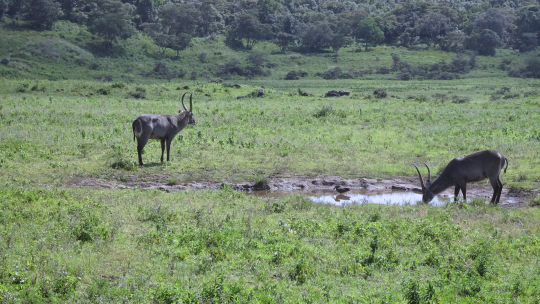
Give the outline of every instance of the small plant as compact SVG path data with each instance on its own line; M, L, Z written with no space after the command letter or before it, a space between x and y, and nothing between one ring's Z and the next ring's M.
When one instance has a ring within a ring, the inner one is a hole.
M477 294L481 290L482 286L477 277L466 277L460 282L459 283L459 288L458 293L462 296L473 296Z
M102 95L108 95L110 93L109 89L105 88L99 88L96 92L97 94Z
M335 110L329 105L324 105L324 106L313 114L313 117L318 118L326 117L331 115L335 113Z
M167 185L170 186L179 185L181 182L177 179L173 178L169 178L167 182Z
M111 88L115 88L122 89L126 87L126 84L122 82L116 82L112 84L111 87Z
M36 91L45 92L45 87L43 86L39 86L39 84L37 83L33 85L30 90L32 91Z
M312 95L308 93L299 88L298 89L298 95L306 97L306 96L310 96Z
M257 176L254 184L252 187L252 189L256 191L261 190L270 190L270 186L269 186L267 177L263 176Z
M129 95L134 98L139 99L145 99L146 97L146 89L142 87L137 87L136 86L135 91L130 92Z
M458 104L462 104L466 103L470 101L470 98L465 96L459 96L456 95L452 96L452 103Z
M287 204L291 204L292 208L297 211L302 210L310 210L313 206L314 203L309 199L303 196L291 196L290 199L286 200Z
M417 281L415 279L411 279L405 283L403 287L405 296L405 300L406 299L408 304L419 304L420 302L419 286Z
M21 93L23 93L27 91L29 87L29 84L27 83L22 83L16 88L16 92Z
M304 71L300 70L292 70L287 73L284 79L287 80L297 80L303 77L307 76L308 73Z
M303 284L307 281L308 275L308 265L306 264L304 259L302 259L297 263L296 263L294 267L289 273L289 275L290 279L297 282L297 284Z
M208 56L206 52L203 52L199 54L198 58L201 63L203 63L207 62L207 58Z
M536 195L536 197L535 198L531 200L529 205L532 207L536 207L540 206L540 195Z
M329 69L321 74L319 74L322 78L327 79L337 79L344 78L343 75L342 69L340 67L336 67Z
M136 163L137 162L125 160L121 159L121 160L116 161L111 164L111 168L116 169L122 169L128 171L133 171L137 170L138 167Z
M267 211L271 212L272 213L280 213L284 212L286 208L286 203L283 201L280 200L276 201L269 201L269 202L266 207Z

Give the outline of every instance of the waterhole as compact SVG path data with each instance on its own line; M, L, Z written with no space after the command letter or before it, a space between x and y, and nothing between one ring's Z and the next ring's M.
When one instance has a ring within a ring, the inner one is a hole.
M296 194L305 196L315 203L319 203L338 206L345 206L355 204L371 204L394 205L409 205L422 204L422 194L411 192L396 191L380 192L365 192L361 193L355 192L340 194L334 191L316 191L312 192L302 191L254 191L252 195L263 198L279 198L287 195ZM447 201L438 197L434 197L432 201L428 204L432 205L439 206L444 205Z

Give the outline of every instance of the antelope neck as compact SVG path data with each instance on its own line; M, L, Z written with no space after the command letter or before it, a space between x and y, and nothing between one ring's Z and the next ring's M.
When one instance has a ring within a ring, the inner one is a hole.
M428 187L431 192L435 195L436 195L453 185L453 183L448 179L441 175Z

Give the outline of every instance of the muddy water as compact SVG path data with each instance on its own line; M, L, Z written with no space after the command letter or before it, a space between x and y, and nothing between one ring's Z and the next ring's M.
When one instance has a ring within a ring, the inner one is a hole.
M380 193L362 194L352 193L316 196L308 196L313 201L319 203L341 206L356 204L372 204L395 205L414 205L422 202L422 195L414 192L392 192L388 193ZM432 205L440 206L445 204L445 201L436 197L429 203Z
M308 198L313 202L338 206L345 206L355 204L372 204L395 205L413 205L422 203L422 195L414 192L394 191L381 191L375 192L369 191L359 192L357 191L349 193L340 194L334 191L254 191L249 194L262 198L278 198L293 194L302 195ZM446 204L447 200L437 197L435 197L430 203L430 205L441 206Z

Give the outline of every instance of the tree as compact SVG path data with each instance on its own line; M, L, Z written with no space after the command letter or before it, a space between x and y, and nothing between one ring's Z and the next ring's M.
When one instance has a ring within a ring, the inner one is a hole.
M378 44L384 40L384 34L373 18L369 17L363 19L358 23L357 27L354 29L353 34L356 39L360 39L364 42L366 52L368 49L368 44Z
M204 1L199 9L201 22L200 23L199 30L198 34L204 36L209 35L215 33L221 32L225 27L224 19L222 14L211 1Z
M154 1L150 0L131 0L130 3L132 3L136 8L136 13L137 15L136 22L138 26L142 24L142 23L151 22L155 22L157 19L157 10L154 4Z
M489 29L484 29L482 30L473 32L467 39L465 43L466 48L476 51L479 55L494 56L495 54L495 48L501 45L501 41L499 36L493 31Z
M197 8L190 4L168 3L159 8L158 13L158 22L143 24L143 28L148 35L152 37L156 44L162 48L170 48L176 51L176 56L178 57L180 51L188 47L194 34L197 30L200 23L200 15Z
M277 14L280 8L280 5L274 0L259 0L257 1L258 13L258 19L259 19L261 23L272 23L273 21L273 16Z
M439 45L441 49L445 51L449 51L458 52L462 50L466 37L465 33L461 31L457 30L449 32L445 36L440 39L439 40Z
M0 0L0 20L2 20L4 16L7 12L8 8L8 0Z
M277 16L277 20L273 26L273 30L274 34L272 39L275 44L279 46L282 53L283 53L292 45L298 40L298 36L296 34L296 30L299 25L297 20L292 15L289 14Z
M91 18L90 19L89 30L93 33L97 34L103 37L107 46L109 46L118 39L124 39L129 37L136 31L132 21L135 8L133 5L113 0L99 0L95 2L98 6L90 13Z
M227 41L230 46L243 46L242 40L246 40L246 44L245 48L250 49L254 46L256 42L270 38L269 34L270 30L268 26L261 24L257 18L251 14L244 12L236 15L233 22L229 28L227 32L226 36Z
M297 37L295 35L284 32L279 32L274 35L273 41L276 45L280 47L280 51L283 53L293 44Z
M509 17L502 13L502 11L497 9L488 9L487 11L481 14L477 15L469 29L469 33L475 32L480 32L485 29L491 30L492 32L496 33L499 38L500 42L505 43L508 39L507 35L507 31L511 23Z
M332 40L334 33L330 27L329 24L324 22L316 24L308 25L308 27L304 33L301 38L301 44L303 49L307 51L316 52L320 51L324 49L332 46Z
M432 43L440 45L441 41L453 27L449 18L437 12L430 12L423 16L418 22L416 28L416 32L420 38L422 40L429 45Z
M533 50L535 48L540 44L540 6L535 5L531 5L521 9L518 13L517 18L515 22L516 27L515 32L513 36L514 38L512 42L513 47L517 49L521 52Z
M502 37L509 23L508 17L504 16L501 11L497 9L491 8L485 12L477 15L472 24L473 29L487 29L491 30L496 33L500 37Z
M61 14L61 7L59 3L53 0L25 0L22 9L22 13L24 20L28 21L30 26L35 29L43 30L50 29L53 23L58 19Z

